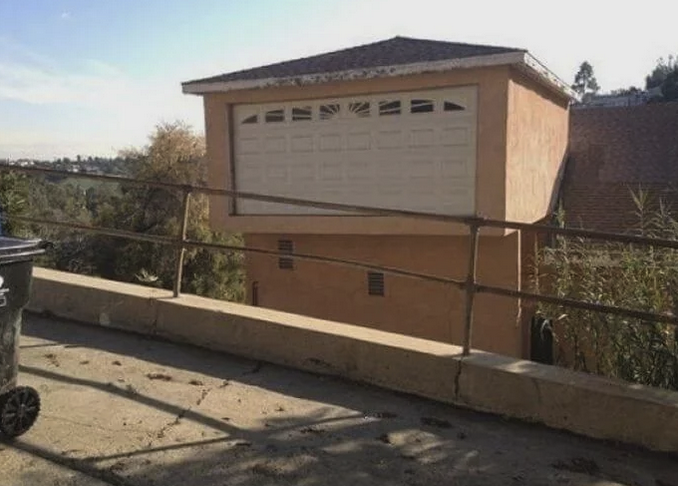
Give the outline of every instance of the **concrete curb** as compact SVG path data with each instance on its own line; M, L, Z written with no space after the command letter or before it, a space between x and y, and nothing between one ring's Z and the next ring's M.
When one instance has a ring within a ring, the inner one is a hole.
M659 451L678 452L678 393L641 386L478 351L462 360L460 347L355 326L192 296L184 296L174 299L168 291L36 268L34 272L32 296L28 309L82 322L157 336L255 359L320 373L336 375L477 410L540 423L592 437L635 444Z

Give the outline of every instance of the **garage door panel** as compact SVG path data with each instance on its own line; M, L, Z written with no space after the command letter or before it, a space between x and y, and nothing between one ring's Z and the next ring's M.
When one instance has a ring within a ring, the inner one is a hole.
M417 128L410 131L410 147L430 147L436 144L436 129L434 128Z
M319 148L320 152L338 152L342 150L342 138L341 134L337 133L333 133L331 134L324 134L320 135L320 139Z
M320 172L319 177L320 181L324 182L333 181L344 181L344 169L343 164L341 160L329 160L327 161L320 161Z
M299 183L308 182L316 182L316 167L313 161L307 161L305 162L300 162L290 165L289 172L290 177L290 181L295 184Z
M403 130L378 130L375 135L375 144L378 149L396 149L400 148L404 145L403 140Z
M285 153L287 150L287 141L286 137L282 136L277 136L275 137L265 137L263 144L263 151L268 154L274 154Z
M293 153L312 153L314 150L314 136L310 135L302 136L300 135L290 137L290 151Z
M283 166L274 164L271 164L265 167L265 175L266 181L274 185L283 185L289 181L289 169L287 166Z
M468 146L471 139L471 130L467 127L452 127L441 130L440 135L440 144L444 146Z
M261 152L262 150L261 142L259 137L241 137L236 145L237 148L235 152L238 155L257 154Z
M467 177L470 175L469 164L469 159L454 158L456 159L445 159L440 162L440 177L445 180L453 178Z
M375 176L375 168L371 161L367 159L361 160L354 160L346 162L346 177L348 181L366 181L370 182L374 180Z
M253 186L260 185L265 183L264 171L262 166L248 166L240 169L239 178L242 182L248 186Z
M423 182L428 186L430 182L435 181L437 174L437 164L435 160L431 159L418 159L420 160L415 160L408 166L408 174L410 182Z
M475 192L476 124L476 87L465 87L336 99L299 101L280 104L240 105L235 107L234 143L236 187L243 191L333 202L455 214L473 213ZM244 201L236 206L240 214L343 214L340 212ZM265 123L269 113L275 118L274 123ZM389 115L380 115L380 109L389 111Z
M366 151L370 149L372 144L371 141L372 136L370 132L366 131L359 133L349 133L347 136L347 150L352 151Z

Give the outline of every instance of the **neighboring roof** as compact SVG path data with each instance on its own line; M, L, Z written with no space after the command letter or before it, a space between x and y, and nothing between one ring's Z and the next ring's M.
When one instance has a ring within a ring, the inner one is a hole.
M603 231L626 232L639 227L631 192L643 188L651 193L654 208L660 197L670 209L678 210L678 102L625 107L580 109L571 111L569 146L570 159L564 179L562 197L567 225Z
M399 37L313 56L186 82L181 84L185 93L200 94L212 92L286 85L314 84L329 81L391 76L495 65L519 64L527 66L569 96L575 97L569 87L544 67L524 49Z

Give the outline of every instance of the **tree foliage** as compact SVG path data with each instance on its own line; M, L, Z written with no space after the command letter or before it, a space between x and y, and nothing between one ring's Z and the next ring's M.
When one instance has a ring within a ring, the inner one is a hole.
M597 94L600 88L594 74L594 70L592 66L588 61L584 61L580 66L578 71L575 76L574 81L571 88L583 98L587 96Z
M678 253L670 249L656 248L615 243L595 243L589 240L558 236L553 246L544 249L538 256L540 275L536 283L542 292L573 299L657 313L678 314ZM542 303L539 308L541 314L555 321L557 363L581 371L592 372L641 384L678 390L678 329L668 324ZM678 239L678 223L661 202L653 209L647 192L640 191L632 196L637 207L638 224L635 233L652 237Z
M10 216L19 216L25 214L28 207L28 200L29 194L28 187L28 183L25 177L15 173L0 173L0 215L3 219L0 219L0 234L18 234L22 226L17 222L12 220Z
M72 222L139 233L178 237L181 225L183 202L183 191L142 186L86 181L66 178L24 177L9 173L0 175L0 204L8 215L26 214L43 219ZM60 228L40 227L11 225L5 229L17 236L36 236L52 242L55 246L38 263L52 268L165 288L172 288L176 266L177 250L169 246L96 235ZM116 159L115 170L119 170L123 160L126 176L141 180L167 182L183 185L205 185L206 177L204 141L187 126L179 122L159 125L152 134L146 147L126 150ZM244 296L242 258L241 252L221 252L192 249L186 251L182 284L183 291L209 297L240 301ZM242 246L240 235L226 235L211 230L208 220L208 201L203 195L191 195L188 223L188 239Z
M631 95L638 95L642 93L642 89L639 88L635 86L630 86L627 88L622 88L613 90L609 93L612 95L618 96Z
M131 162L131 177L140 180L168 182L178 184L205 185L206 178L204 141L192 133L190 128L180 123L159 125L150 138L150 144L145 148L125 151L124 157ZM95 220L97 226L110 227L140 233L175 236L180 233L183 202L183 191L143 186L121 187L119 194L98 203ZM93 257L98 274L106 278L145 283L165 288L172 288L177 254L165 246L143 242L96 237L94 241L96 251ZM186 292L217 298L240 301L243 297L242 254L193 249L186 252L182 286ZM187 232L189 239L238 245L242 244L239 236L218 234L210 229L208 219L208 201L202 194L191 195Z
M668 59L660 58L652 72L646 78L646 89L660 88L662 95L663 101L671 101L678 100L678 60L673 56L668 56Z

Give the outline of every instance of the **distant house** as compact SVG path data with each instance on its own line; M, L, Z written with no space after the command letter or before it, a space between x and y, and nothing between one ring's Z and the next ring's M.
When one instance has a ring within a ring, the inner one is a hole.
M535 222L549 215L567 147L571 89L528 52L520 49L396 37L367 45L183 83L183 92L204 97L209 178L214 187L314 200L455 215L481 215L496 219ZM431 221L359 215L303 207L212 197L209 204L213 228L243 233L247 246L283 251L325 255L462 279L467 272L469 240L467 227ZM459 343L463 333L464 300L461 291L435 283L412 280L325 264L247 254L246 269L250 300L261 306L431 339ZM474 347L513 356L527 356L527 334L519 300L479 294L475 314ZM480 235L479 280L512 289L524 288L524 249L530 246L517 231L486 229Z
M573 110L571 114L569 151L570 155L562 187L562 201L568 225L613 232L627 232L638 228L639 223L631 192L641 189L649 192L655 209L660 197L670 209L678 210L678 101L627 107Z
M584 109L604 107L625 107L642 105L662 98L661 88L657 87L649 90L629 92L622 94L606 94L586 96L582 101L573 105L573 109Z

